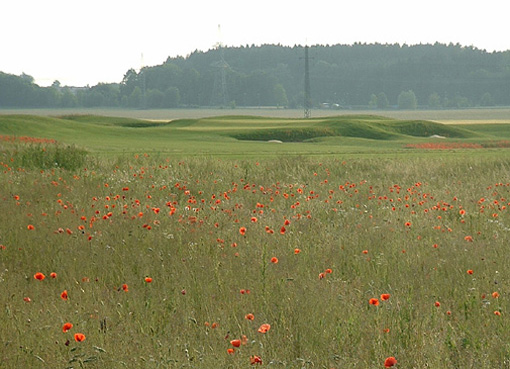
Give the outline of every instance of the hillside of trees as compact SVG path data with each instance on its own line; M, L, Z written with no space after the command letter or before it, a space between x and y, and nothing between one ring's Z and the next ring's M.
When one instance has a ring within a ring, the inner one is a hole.
M186 57L169 58L161 65L146 67L138 71L131 69L126 72L122 81L78 88L63 86L56 80L51 87L39 87L30 75L17 76L0 72L0 108L19 107L126 107L135 109L222 106L273 106L297 108L304 104L304 46L263 45L257 46L231 47L194 52ZM432 108L456 108L482 106L510 106L510 51L490 53L476 48L437 43L433 45L365 44L323 46L310 46L310 78L313 105L340 109L365 107L413 109L417 107Z

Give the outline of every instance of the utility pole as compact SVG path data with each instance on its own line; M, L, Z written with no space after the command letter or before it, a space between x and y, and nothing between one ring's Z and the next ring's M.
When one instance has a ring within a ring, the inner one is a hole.
M310 118L311 116L312 101L311 100L311 92L309 72L309 47L305 45L305 70L304 93L304 118Z

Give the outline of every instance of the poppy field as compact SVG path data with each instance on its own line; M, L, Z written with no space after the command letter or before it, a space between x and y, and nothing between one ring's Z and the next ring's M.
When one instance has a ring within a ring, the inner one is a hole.
M423 151L423 156L288 156L260 158L184 157L148 152L79 156L78 164L69 168L25 165L20 157L25 154L18 146L0 151L0 365L7 368L226 368L270 367L279 368L501 368L510 366L509 317L510 164L506 147L486 149L458 148L454 151ZM50 153L53 142L45 142L41 152Z

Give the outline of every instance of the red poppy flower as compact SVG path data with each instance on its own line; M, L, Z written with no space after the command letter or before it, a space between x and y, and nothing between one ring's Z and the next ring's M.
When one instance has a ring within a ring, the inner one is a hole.
M380 296L382 301L385 301L389 299L390 298L390 294L384 293L386 294L381 294L381 296Z
M123 291L128 292L128 285L127 284L123 284L122 287Z
M228 348L227 351L228 354L234 354L235 352L236 351L232 348Z
M239 231L241 235L245 236L244 235L246 234L246 229L247 231L246 227L240 227Z
M61 296L60 294L61 299L66 300L68 300L68 294L67 290L64 290L61 294Z
M263 324L258 328L258 332L261 333L267 333L271 327L270 324Z
M233 339L235 340L231 340L230 342L232 346L236 347L240 347L241 343L241 340L239 339Z
M250 313L249 313L245 315L245 319L248 320L253 321L254 319L254 314Z
M250 364L252 365L256 364L260 364L261 366L262 362L262 361L260 357L255 355L252 355L250 358Z
M295 248L294 250L294 254L296 254L296 255L300 253L302 251L298 248Z
M468 271L467 269L467 274L472 275L473 274L473 270L469 269Z
M80 333L76 333L74 336L75 341L77 342L81 342L85 340L86 338L86 336L84 334Z
M144 279L146 283L150 283L154 280L150 277L145 277L145 279Z
M329 268L325 270L326 275L327 274L331 274L332 273L332 269L329 269Z
M493 298L499 298L500 296L501 295L497 292L493 292L492 295Z
M372 298L369 300L369 304L371 305L378 306L379 304L379 300L376 298Z
M279 261L277 257L272 257L271 259L271 263L275 264L279 262L277 261Z
M55 272L51 272L53 273L50 273L50 277L54 279L57 278L57 274Z
M42 273L39 272L35 274L34 277L35 279L40 280L41 280L41 281L45 279L45 275Z
M283 225L280 230L280 234L283 234L281 235L285 234L286 230L286 229Z
M30 297L24 297L23 300L28 303L32 302L31 301Z
M500 316L501 314L501 312L499 311L494 311L494 313L496 316Z
M62 328L63 333L65 333L69 331L71 328L72 330L73 324L68 322L64 324Z
M389 368L392 367L397 364L397 359L396 361L395 357L389 357L385 359L384 364L385 368Z
M33 230L36 228L31 224L30 223L27 227L28 230Z
M434 303L435 307L440 307L440 305L441 305L439 301L437 301Z

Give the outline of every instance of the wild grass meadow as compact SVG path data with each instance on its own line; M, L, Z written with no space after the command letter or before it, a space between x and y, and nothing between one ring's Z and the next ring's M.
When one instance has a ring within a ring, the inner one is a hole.
M510 164L506 148L441 147L440 154L364 156L346 155L253 157L180 156L139 152L103 155L51 142L36 142L32 145L17 141L1 143L0 158L0 368L237 368L260 367L285 368L510 368L509 316ZM58 151L68 150L65 159L56 160ZM49 165L33 158L50 156Z

